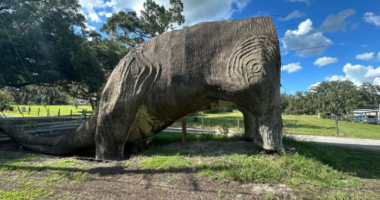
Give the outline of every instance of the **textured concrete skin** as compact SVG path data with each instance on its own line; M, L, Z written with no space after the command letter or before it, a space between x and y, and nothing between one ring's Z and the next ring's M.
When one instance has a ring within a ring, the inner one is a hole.
M97 159L117 160L124 158L124 143L142 139L158 133L182 117L194 112L210 107L215 107L227 105L234 105L244 114L246 136L254 140L255 144L266 150L279 150L283 148L282 141L282 121L280 109L280 87L281 59L277 34L272 21L270 17L258 17L229 21L224 21L203 23L187 28L162 34L143 43L127 54L113 71L103 91L98 110L78 133L74 134L75 150L81 150L81 143L87 142L86 149L91 147L86 140L93 138ZM54 153L53 149L47 153ZM40 147L39 151L44 152Z

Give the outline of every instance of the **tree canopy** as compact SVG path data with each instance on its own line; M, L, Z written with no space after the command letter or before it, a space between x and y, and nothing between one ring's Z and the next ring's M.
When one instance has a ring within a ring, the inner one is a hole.
M141 43L145 40L154 37L167 31L170 29L175 29L174 24L182 25L185 21L185 17L186 16L182 15L183 9L183 3L179 0L170 0L171 7L167 10L164 6L157 5L153 0L147 0L144 4L144 8L141 12L140 18L135 11L131 11L127 12L121 11L112 15L112 16L107 19L106 23L103 24L100 30L105 32L113 39L115 39L124 43L131 47L134 47Z
M2 68L1 72L3 79L0 83L8 86L19 87L32 84L39 85L81 83L87 84L90 91L97 91L104 80L100 64L92 53L85 37L86 32L85 19L83 15L79 13L80 6L76 0L60 1L35 1L7 0L2 3L9 8L4 10L0 13L0 40L1 45L0 52L0 59ZM90 77L84 74L83 71L91 71L93 75ZM96 84L93 83L95 78L97 79Z
M106 32L111 37L105 38L95 31L90 31L86 26L86 18L81 14L79 0L55 1L13 0L3 0L0 4L0 88L5 86L19 88L30 85L48 86L57 87L78 98L98 100L100 93L109 75L122 57L128 53L128 48L133 48L145 40L174 28L174 22L180 25L184 23L183 6L181 0L170 0L171 7L167 10L164 6L160 6L152 0L146 0L140 17L134 12L120 12L107 19L101 30Z
M328 82L323 82L317 86L309 89L307 92L298 92L294 95L281 94L281 99L282 111L286 114L314 114L318 112L345 113L348 113L353 110L358 109L375 109L379 108L380 90L380 86L368 83L364 83L360 86L356 86L352 81L332 81Z

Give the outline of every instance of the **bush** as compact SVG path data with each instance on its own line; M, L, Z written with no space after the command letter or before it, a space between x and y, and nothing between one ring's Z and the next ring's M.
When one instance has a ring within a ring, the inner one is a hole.
M0 102L3 101L9 101L10 99L9 95L4 91L1 91L0 89Z
M322 119L326 119L326 113L325 112L321 112L320 115L321 120Z
M0 101L0 112L4 112L6 110L13 111L13 107L10 106L8 101L2 100L4 101Z

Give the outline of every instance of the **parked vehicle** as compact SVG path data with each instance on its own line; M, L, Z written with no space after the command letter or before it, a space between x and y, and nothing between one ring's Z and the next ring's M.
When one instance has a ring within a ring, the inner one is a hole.
M377 124L380 125L380 118L377 119Z
M370 115L359 115L355 117L352 120L353 123L357 122L364 123L370 123L374 124L378 123L378 119L374 116Z

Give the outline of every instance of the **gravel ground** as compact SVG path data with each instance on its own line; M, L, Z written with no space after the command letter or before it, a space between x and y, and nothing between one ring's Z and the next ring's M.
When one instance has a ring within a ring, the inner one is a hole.
M358 148L362 148L380 150L380 140L365 139L353 138L336 137L330 136L322 136L302 135L296 135L284 134L284 137L294 139L298 141L312 142L326 144L331 145L342 146Z

